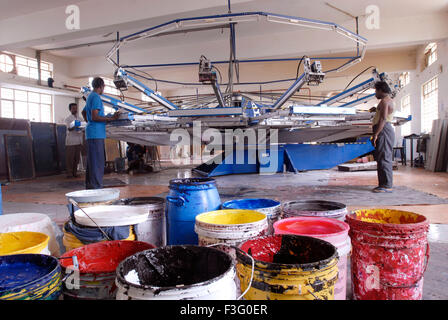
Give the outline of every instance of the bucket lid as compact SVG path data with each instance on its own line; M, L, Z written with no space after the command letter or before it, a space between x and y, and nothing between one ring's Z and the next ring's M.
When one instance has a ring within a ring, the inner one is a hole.
M155 248L155 246L146 242L121 240L116 240L112 241L107 241L86 245L67 252L61 257L61 265L65 268L73 265L73 260L68 258L73 256L77 257L79 265L79 271L82 273L110 273L115 271L120 262L129 256L141 251Z
M347 223L334 219L322 217L292 217L276 221L273 226L276 234L292 234L317 237L320 238L332 237L347 234L350 228Z
M76 223L85 226L96 227L96 223L101 227L121 226L125 226L138 224L148 220L149 212L146 208L142 207L112 205L106 206L102 205L76 210L74 213ZM91 219L95 220L94 224Z
M71 192L66 194L66 197L74 200L79 203L102 202L104 202L119 199L120 190L111 188L106 188L104 189L82 190Z

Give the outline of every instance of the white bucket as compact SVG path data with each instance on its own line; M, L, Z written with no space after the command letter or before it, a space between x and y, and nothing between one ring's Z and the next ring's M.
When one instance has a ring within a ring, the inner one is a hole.
M38 213L14 213L10 214L0 215L0 233L18 232L21 231L37 232L45 234L49 236L50 238L47 248L41 253L43 254L52 255L59 258L60 252L60 248L57 241L56 236L56 231L50 217L44 214Z
M116 271L117 275L115 282L118 288L116 300L236 300L237 289L234 280L236 271L231 257L223 251L213 248L186 245L184 246L169 246L143 251L129 257L120 263ZM163 279L155 270L164 270L165 274Z
M157 197L137 197L135 198L120 199L112 204L117 205L122 205L134 207L145 208L150 213L147 220L136 225L134 228L137 240L149 243L157 247L166 246L166 228L165 205L165 199Z
M346 300L346 287L347 279L348 267L347 263L348 257L351 251L351 242L349 237L347 236L346 240L341 243L332 243L337 249L339 257L338 264L338 281L336 282L334 290L335 300Z
M237 246L240 243L255 237L265 235L268 231L268 227L269 227L266 215L260 212L251 210L243 210L229 209L227 210L220 210L203 213L196 216L195 231L198 235L199 241L199 245L204 246L221 243Z
M348 235L349 227L346 223L335 219L320 217L293 217L277 221L274 225L275 234L293 234L318 238L331 243L337 248L339 258L338 265L338 279L334 288L334 300L346 300L347 266L347 258L351 250L351 241Z

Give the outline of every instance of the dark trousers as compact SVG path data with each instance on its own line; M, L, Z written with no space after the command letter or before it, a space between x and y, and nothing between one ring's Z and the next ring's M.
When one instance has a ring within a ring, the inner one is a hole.
M104 139L87 139L87 157L86 180L86 189L99 189L103 188L103 179L105 164L105 150Z
M377 162L377 171L378 177L379 187L386 188L392 188L393 184L393 148L395 137L394 129L391 124L387 122L382 130L379 134L376 143L376 148L374 153L374 157Z
M73 177L77 176L77 170L80 159L81 147L81 145L68 145L70 146L66 146L66 168L67 176L73 176Z

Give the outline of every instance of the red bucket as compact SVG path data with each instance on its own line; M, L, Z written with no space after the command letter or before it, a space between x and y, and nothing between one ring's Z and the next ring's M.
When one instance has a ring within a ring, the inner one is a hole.
M79 300L106 300L115 299L117 288L115 284L116 269L120 262L132 255L141 251L156 248L151 244L138 241L116 240L114 241L104 241L83 246L72 250L64 254L61 258L61 263L63 274L70 274L73 263L72 257L76 255L79 265L79 271L75 272L70 276L65 278L63 282L63 290L64 300L74 299Z
M411 212L383 209L372 209L368 210L358 210L346 216L346 221L350 226L349 234L352 244L351 266L353 299L358 300L418 300L422 299L423 277L429 258L429 245L427 239L427 234L429 227L428 221L424 216Z

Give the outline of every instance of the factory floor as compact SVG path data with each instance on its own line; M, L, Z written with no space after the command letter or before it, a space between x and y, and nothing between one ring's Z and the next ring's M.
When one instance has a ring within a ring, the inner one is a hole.
M448 271L445 266L448 259L448 173L433 173L423 169L400 165L398 170L394 171L394 192L390 194L375 194L370 191L377 183L376 171L341 172L336 169L304 172L298 174L286 173L267 176L256 174L215 177L222 201L238 198L272 198L282 202L303 199L316 199L344 202L350 210L373 207L380 208L392 208L415 212L426 216L430 223L429 239L431 252L428 267L425 273L423 299L448 299ZM59 227L68 219L66 192L84 189L83 178L67 179L64 174L59 176L44 177L31 181L14 182L2 189L4 214L24 212L36 212L48 214ZM156 173L130 175L126 174L105 174L105 186L119 189L121 198L148 196L165 196L168 191L169 180L176 178L186 178L197 175L191 172L191 167L166 168ZM348 284L348 297L352 294Z

